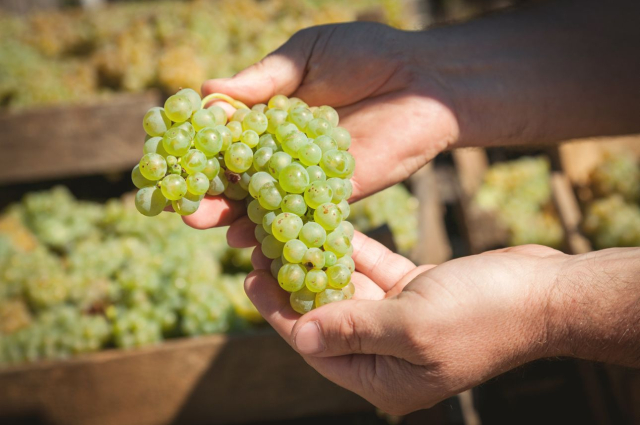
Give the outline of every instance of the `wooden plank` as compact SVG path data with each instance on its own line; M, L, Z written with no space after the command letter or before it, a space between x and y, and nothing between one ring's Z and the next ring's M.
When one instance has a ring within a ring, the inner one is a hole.
M0 139L0 148L4 154L0 156L0 184L26 182L54 178L105 173L125 170L132 167L141 157L145 133L142 127L142 118L148 109L160 103L160 95L156 91L142 94L115 96L102 103L74 106L59 106L13 113L0 113L0 126L3 130Z
M254 335L236 336L215 335L198 338L168 341L158 346L129 351L109 350L60 362L43 362L0 370L0 422L4 425L15 424L95 425L224 424L288 419L307 416L373 411L373 407L361 398L325 379L314 370L276 333L271 330Z

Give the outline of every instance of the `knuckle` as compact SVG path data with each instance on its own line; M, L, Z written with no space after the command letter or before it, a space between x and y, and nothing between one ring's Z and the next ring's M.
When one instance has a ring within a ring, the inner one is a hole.
M348 350L353 353L362 353L362 340L357 323L357 320L352 311L344 311L340 318L338 329L342 340Z

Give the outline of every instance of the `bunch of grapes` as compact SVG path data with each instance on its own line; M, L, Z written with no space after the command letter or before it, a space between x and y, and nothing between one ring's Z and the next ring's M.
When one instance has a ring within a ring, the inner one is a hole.
M352 191L350 180L355 168L355 160L349 152L352 137L339 124L338 113L330 106L310 107L300 99L277 95L271 98L267 104L257 104L250 108L222 94L211 95L203 100L192 89L184 89L167 99L163 108L151 108L144 117L143 126L148 135L144 148L144 155L132 172L132 180L139 190L136 196L136 208L146 216L156 216L170 205L180 216L195 213L204 195L223 195L232 200L246 200L249 219L256 224L255 235L265 256L272 260L271 270L282 288L291 293L291 304L294 310L302 314L327 303L350 298L355 290L350 278L355 268L351 256L352 250L353 226L345 220L350 214L348 200ZM213 99L224 99L237 109L228 123L225 111L219 106L203 107Z

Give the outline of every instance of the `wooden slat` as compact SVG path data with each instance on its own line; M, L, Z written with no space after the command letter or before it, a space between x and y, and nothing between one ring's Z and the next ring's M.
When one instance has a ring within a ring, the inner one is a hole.
M133 166L141 157L145 133L142 127L142 119L148 108L159 105L160 97L156 91L137 95L119 95L98 104L75 106L60 106L15 113L0 113L0 127L3 131L0 140L0 184L36 181L45 179L96 174L125 170Z

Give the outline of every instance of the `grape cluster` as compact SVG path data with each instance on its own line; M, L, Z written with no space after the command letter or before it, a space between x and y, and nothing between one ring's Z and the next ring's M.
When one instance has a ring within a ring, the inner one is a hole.
M300 99L275 94L267 104L254 105L251 109L223 95L214 94L202 100L192 89L184 89L167 99L163 108L151 108L144 117L143 126L148 135L144 148L145 154L132 172L132 181L140 189L136 195L136 208L146 216L158 216L169 204L180 216L194 213L205 195L223 195L232 200L247 200L247 215L256 226L255 235L265 256L272 260L272 272L282 288L291 293L291 306L301 314L317 306L351 297L354 289L350 279L354 269L351 244L354 228L346 219L351 211L347 201L352 191L350 180L355 168L355 160L349 152L352 137L339 124L338 113L331 106L310 107ZM202 107L215 98L225 99L237 107L229 123L223 109L218 106Z

